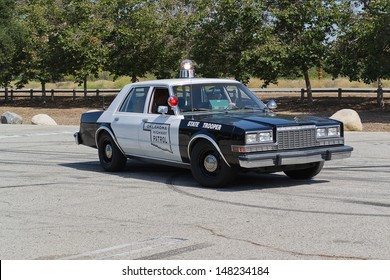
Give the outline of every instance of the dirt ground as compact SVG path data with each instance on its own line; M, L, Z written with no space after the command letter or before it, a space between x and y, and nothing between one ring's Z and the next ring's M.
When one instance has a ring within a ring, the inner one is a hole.
M310 109L307 105L307 100L301 101L300 95L284 94L286 95L269 94L260 96L263 101L271 99L275 99L278 104L277 113L298 114L309 114L318 116L329 117L337 111L341 109L352 109L358 112L363 124L363 131L382 132L380 131L390 132L390 101L388 97L385 98L385 108L381 110L377 103L376 95L365 96L357 95L347 95L343 96L340 103L336 95L320 96L314 96L314 104ZM25 124L30 123L33 116L37 114L46 114L50 116L60 125L78 125L80 121L80 117L83 112L94 109L102 109L103 106L108 107L114 96L106 95L108 96L90 97L86 99L82 97L77 97L75 101L69 97L57 97L53 100L49 97L44 99L37 97L33 99L18 99L6 102L0 99L0 115L7 111L15 113L22 116Z

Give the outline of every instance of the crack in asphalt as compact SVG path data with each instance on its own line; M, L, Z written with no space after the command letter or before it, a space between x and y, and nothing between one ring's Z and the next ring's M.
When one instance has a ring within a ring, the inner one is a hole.
M197 227L204 230L209 231L212 235L230 240L232 240L249 243L249 244L281 252L291 254L296 256L311 257L316 257L332 259L343 260L367 260L367 258L350 256L343 256L331 255L319 253L306 253L295 251L283 249L274 246L263 244L258 243L250 240L248 240L237 238L230 237L219 233L216 233L215 230L198 225L194 225Z
M277 207L272 207L234 202L211 198L187 192L174 185L175 180L180 174L173 174L167 178L166 185L172 190L177 193L198 199L233 205L235 206L255 208L270 210L290 212L336 215L355 216L389 217L390 215L384 214L349 213L343 212L317 211L310 210L292 209ZM369 258L350 256L336 255L332 255L320 253L307 253L283 249L274 246L263 244L249 240L231 237L218 233L214 230L200 225L195 225L196 227L210 232L214 236L230 240L234 240L247 243L252 245L270 249L297 256L308 257L315 257L342 260L340 259L349 260L366 260ZM383 207L390 207L390 204L382 203L370 202L354 200L339 200L343 202L360 204Z
M235 202L218 199L206 197L199 195L187 192L181 189L177 188L174 184L174 180L180 175L175 174L169 177L168 177L166 181L166 185L172 190L180 194L199 199L215 202L233 205L236 206L253 208L269 210L278 211L290 212L303 213L317 214L328 215L353 216L376 217L382 217L389 218L390 216L389 214L378 214L356 213L340 212L336 211L332 212L332 211L308 210L296 209L277 207L257 205L243 203L239 202ZM380 206L385 207L377 202L375 206ZM365 203L370 205L369 202Z

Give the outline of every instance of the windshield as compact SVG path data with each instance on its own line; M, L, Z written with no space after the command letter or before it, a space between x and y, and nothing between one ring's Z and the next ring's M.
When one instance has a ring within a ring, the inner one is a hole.
M173 87L174 94L178 97L180 112L207 111L218 111L250 109L265 109L266 105L247 88L244 85L235 83L215 83L211 84L194 84L177 86Z

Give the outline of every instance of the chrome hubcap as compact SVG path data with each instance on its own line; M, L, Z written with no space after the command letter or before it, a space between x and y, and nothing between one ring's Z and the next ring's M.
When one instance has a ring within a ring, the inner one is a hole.
M210 154L211 155L207 155L204 160L204 165L205 169L209 172L215 172L218 166L218 161L216 157L214 155Z
M112 148L111 144L107 144L105 147L105 154L108 159L111 159L112 157Z

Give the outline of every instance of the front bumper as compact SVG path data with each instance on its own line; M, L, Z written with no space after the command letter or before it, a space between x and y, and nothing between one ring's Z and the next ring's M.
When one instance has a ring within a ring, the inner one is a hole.
M335 159L341 159L350 157L352 152L353 148L349 146L335 146L331 147L325 147L313 148L302 150L286 151L282 151L268 152L252 154L240 155L238 158L240 166L244 168L253 168L266 167L309 163L332 160Z

